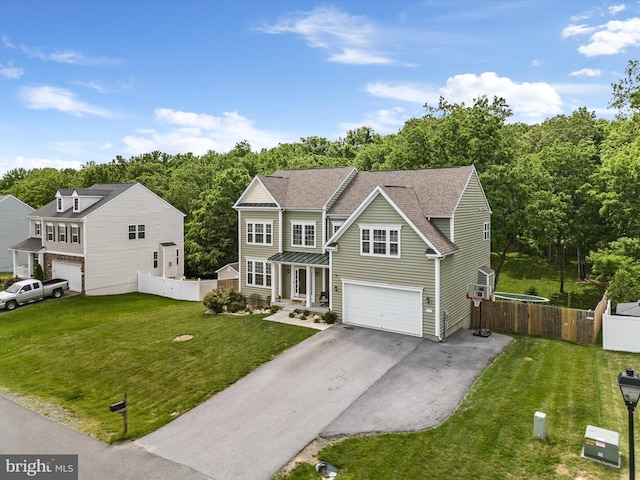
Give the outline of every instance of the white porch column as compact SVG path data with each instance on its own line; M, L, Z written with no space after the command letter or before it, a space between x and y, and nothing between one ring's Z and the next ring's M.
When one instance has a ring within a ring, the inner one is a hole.
M278 263L277 273L278 277L277 286L278 284L278 289L276 295L280 295L282 297L283 288L282 277L282 273L283 269L281 263Z
M17 256L17 252L14 250L12 250L13 268L13 277L15 278L17 275L17 269L18 267L17 263L18 259Z
M276 269L274 264L272 262L271 267L271 298L270 302L272 305L275 301L275 298L277 294L276 291L276 283L273 278Z
M312 274L311 267L306 265L306 306L309 307L311 306Z

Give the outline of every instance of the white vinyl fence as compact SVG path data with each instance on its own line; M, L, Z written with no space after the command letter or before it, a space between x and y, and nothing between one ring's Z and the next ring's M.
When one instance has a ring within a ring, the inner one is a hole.
M194 301L198 302L202 301L205 295L217 287L217 280L180 280L138 273L138 292L157 295L180 300Z
M603 349L609 350L640 353L640 317L635 316L615 315L611 315L611 301L609 301L605 312L603 316Z

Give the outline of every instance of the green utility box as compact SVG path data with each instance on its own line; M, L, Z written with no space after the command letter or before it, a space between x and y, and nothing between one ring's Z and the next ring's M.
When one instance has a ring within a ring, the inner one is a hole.
M620 463L619 440L620 436L619 433L594 426L588 425L585 433L582 457L600 462L604 464L620 468Z

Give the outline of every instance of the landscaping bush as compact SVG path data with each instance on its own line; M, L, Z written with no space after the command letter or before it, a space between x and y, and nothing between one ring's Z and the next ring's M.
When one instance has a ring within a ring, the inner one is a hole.
M8 277L10 278L6 278L3 283L3 286L5 290L18 281L20 280L16 277Z
M534 286L530 286L525 290L525 294L529 295L538 296L537 288Z
M252 308L261 308L264 304L259 294L253 293L249 296L248 303Z
M235 312L243 310L247 305L245 297L241 293L234 289L218 288L206 294L203 300L203 305L217 314L224 312Z
M44 281L45 277L42 267L39 263L35 266L33 278L34 276L34 278L39 280Z
M325 313L322 317L325 323L330 324L334 324L337 320L337 315L334 311L330 310Z

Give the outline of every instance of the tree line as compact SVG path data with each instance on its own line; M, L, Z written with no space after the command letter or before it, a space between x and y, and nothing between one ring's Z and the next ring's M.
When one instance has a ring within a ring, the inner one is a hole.
M232 206L255 175L286 169L355 166L358 170L415 169L475 164L492 209L492 249L500 258L496 271L496 285L509 250L536 249L554 259L560 266L560 294L563 290L567 250L577 257L577 275L583 279L589 276L610 283L609 294L616 302L640 299L640 64L630 61L620 82L612 85L611 107L618 112L613 120L600 119L582 106L569 115L559 115L534 125L507 121L513 114L505 99L480 97L470 105L450 103L441 97L437 105L426 105L423 117L409 119L397 133L383 136L366 126L349 131L336 141L314 136L254 152L248 142L240 142L228 153L210 151L200 157L190 153L171 155L157 151L125 159L119 156L107 163L88 162L78 170L45 168L28 170L14 168L0 179L0 192L12 194L36 209L51 201L59 188L87 187L97 183L139 182L185 213L185 269L189 277L212 277L218 268L238 258L237 215Z

